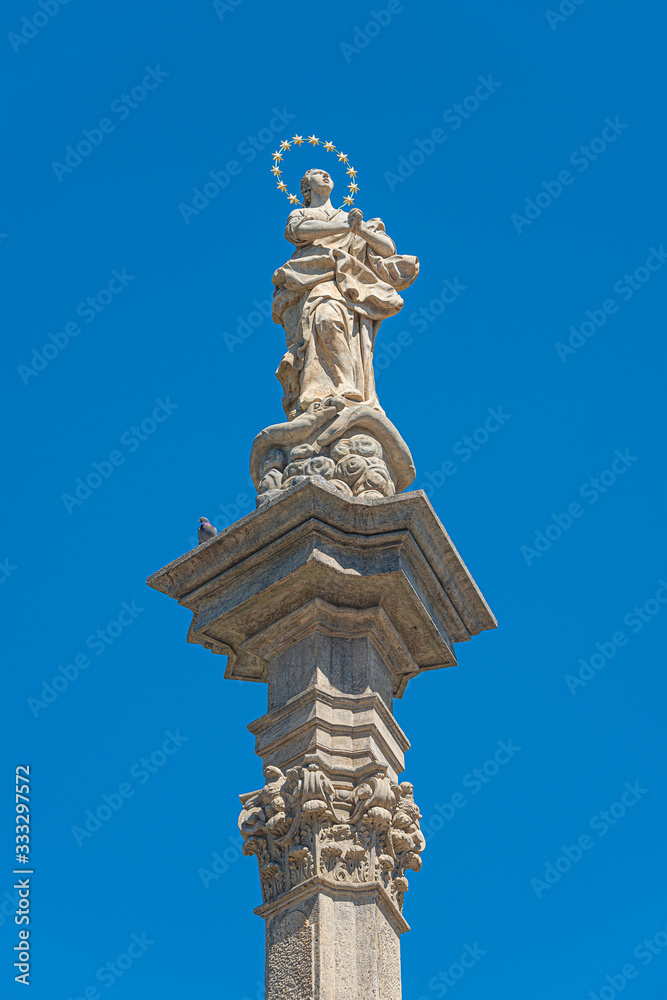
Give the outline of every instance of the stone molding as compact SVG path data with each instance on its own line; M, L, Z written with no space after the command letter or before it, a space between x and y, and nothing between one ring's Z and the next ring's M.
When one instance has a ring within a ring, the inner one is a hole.
M351 639L363 635L368 635L379 654L395 675L403 674L416 675L419 669L384 609L379 606L356 608L337 606L317 597L248 639L241 646L242 650L259 656L268 664L268 659L317 630L333 638ZM260 680L267 681L265 670Z
M280 644L280 624L292 614L296 624L311 613L302 610L316 600L347 609L352 616L380 606L399 640L387 649L400 664L393 693L400 698L410 677L419 671L457 664L452 643L468 640L474 633L497 626L495 619L422 491L371 501L348 500L309 482L290 489L149 578L148 585L172 596L194 613L187 639L229 656L227 678L261 681L266 679L266 658L258 651L265 640ZM383 642L377 620L373 629L374 641Z
M387 761L391 772L397 776L404 768L404 754L410 747L410 742L382 698L374 692L362 695L352 695L311 687L251 723L247 727L256 738L255 750L265 763L282 767L299 763L306 754L317 753L322 762L341 775L347 774L351 777L359 773L359 764L370 764L378 759Z
M313 876L293 888L287 893L262 904L254 909L254 913L266 920L271 918L285 909L293 906L313 895L321 892L333 898L338 898L342 895L358 896L371 894L378 905L390 922L398 935L410 931L410 926L383 885L379 882L356 883L348 882L343 885L333 882L322 876Z

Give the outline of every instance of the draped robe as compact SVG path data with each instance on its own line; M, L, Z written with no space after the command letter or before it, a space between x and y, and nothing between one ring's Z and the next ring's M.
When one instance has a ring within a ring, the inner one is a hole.
M273 319L285 328L287 347L276 374L283 387L283 406L290 421L313 403L338 395L349 404L362 403L382 411L376 395L372 361L375 338L382 320L398 313L404 303L399 293L417 278L419 264L416 257L395 254L384 258L374 252L364 240L351 229L339 235L314 237L301 231L301 225L305 219L326 220L346 227L348 212L339 209L327 208L298 208L288 216L285 238L296 247L291 259L274 273ZM371 231L385 233L382 219L370 219L364 225Z

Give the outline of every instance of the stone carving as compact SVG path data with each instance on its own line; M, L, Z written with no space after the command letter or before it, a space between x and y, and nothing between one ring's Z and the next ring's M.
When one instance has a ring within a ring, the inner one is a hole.
M407 488L414 479L415 469L407 446L396 429L381 411L363 405L348 407L339 396L310 404L308 411L293 420L266 428L255 439L251 452L250 468L260 499L269 499L280 491L307 480L327 483L345 496L366 499L390 496Z
M269 766L264 769L265 785L261 789L241 796L242 809L238 826L244 839L243 853L257 856L264 902L268 902L316 875L336 883L381 883L400 911L408 885L406 870L419 871L425 840L419 826L421 815L414 800L413 787L409 782L396 783L388 777L386 765L380 765L353 789L337 788L316 762L312 761L302 767L290 768L284 775L278 768Z
M405 490L414 479L415 471L409 450L395 427L386 417L377 398L373 369L373 346L382 320L398 314L404 303L399 293L416 279L419 267L417 257L398 254L380 219L364 220L360 209L334 209L329 198L334 184L326 170L308 169L301 183L305 206L289 213L284 237L296 247L291 259L274 273L273 319L285 329L287 349L276 373L283 387L283 405L288 421L262 430L255 440L251 455L251 474L261 502L298 483L309 480L337 491L351 499L378 499Z

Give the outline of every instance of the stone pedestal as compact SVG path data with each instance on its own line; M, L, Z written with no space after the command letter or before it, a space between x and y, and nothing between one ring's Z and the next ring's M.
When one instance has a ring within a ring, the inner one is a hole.
M290 489L149 578L148 585L173 597L194 613L187 640L229 657L225 677L267 683L268 712L249 726L264 766L264 787L241 796L240 829L245 840L244 853L257 855L264 903L255 911L266 920L266 1000L401 1000L399 934L409 929L402 913L408 870L419 871L424 841L410 783L398 782L409 742L392 715L393 697L401 697L409 680L425 670L455 665L453 644L494 626L496 621L422 491L371 501L355 501L308 481Z

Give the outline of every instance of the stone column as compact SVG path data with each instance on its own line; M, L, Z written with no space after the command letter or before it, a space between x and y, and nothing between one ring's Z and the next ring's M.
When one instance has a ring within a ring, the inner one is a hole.
M149 578L148 585L173 597L194 613L187 640L229 657L225 677L267 683L268 712L250 725L263 766L264 786L241 796L240 828L245 841L244 852L257 856L263 901L256 911L266 922L266 1000L401 1000L399 935L409 929L402 913L408 871L419 871L424 843L411 783L399 780L409 742L393 717L393 697L401 697L409 680L423 671L456 664L453 645L497 623L422 491L368 501L350 500L318 484L307 481L288 490Z

